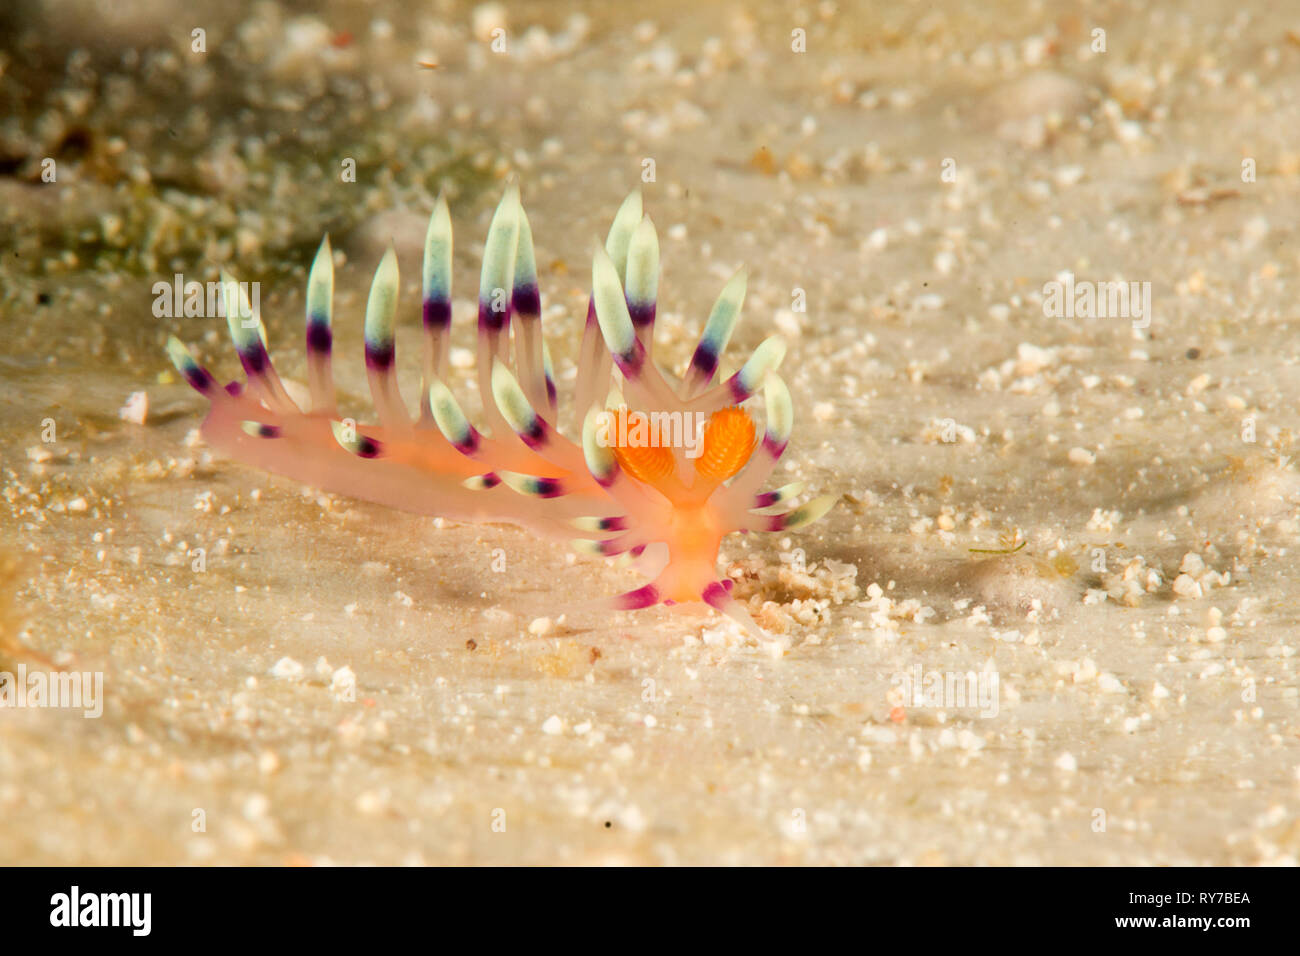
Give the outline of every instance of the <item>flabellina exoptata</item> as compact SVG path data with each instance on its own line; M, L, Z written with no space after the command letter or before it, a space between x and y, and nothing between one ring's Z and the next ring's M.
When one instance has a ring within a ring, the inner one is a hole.
M427 230L422 281L423 348L420 414L412 416L395 379L394 338L399 282L396 254L391 245L377 267L366 307L364 334L368 381L379 424L360 426L337 411L331 366L334 265L328 236L322 241L309 274L306 303L309 409L298 408L272 365L260 316L238 282L222 273L224 310L247 380L222 387L177 338L168 339L168 354L188 383L212 403L200 433L212 446L241 461L319 488L407 511L465 521L508 522L567 539L579 552L628 559L653 580L641 587L590 606L627 610L700 600L757 632L759 628L716 571L720 541L731 532L794 530L823 516L836 500L827 495L782 513L767 513L802 492L801 482L761 491L787 445L793 425L791 395L776 371L786 351L779 336L765 339L736 373L718 382L719 359L737 324L747 279L740 271L723 287L683 376L672 382L652 359L659 270L658 237L636 191L622 203L603 246L596 244L590 295L570 413L575 441L559 431L559 401L541 325L541 306L532 233L513 183L496 209L487 235L479 289L477 379L484 411L481 429L470 423L447 385L451 316L452 230L447 201L439 197ZM761 393L766 402L762 439L743 402Z

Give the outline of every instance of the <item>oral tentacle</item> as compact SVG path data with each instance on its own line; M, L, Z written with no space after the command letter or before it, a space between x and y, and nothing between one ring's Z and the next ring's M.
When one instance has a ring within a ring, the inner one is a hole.
M766 638L767 636L754 620L742 604L733 597L728 586L729 582L713 582L707 586L701 596L702 600L714 609L738 622L752 635L759 638Z
M663 598L657 587L652 583L607 599L611 608L617 610L637 610L653 606L661 602Z

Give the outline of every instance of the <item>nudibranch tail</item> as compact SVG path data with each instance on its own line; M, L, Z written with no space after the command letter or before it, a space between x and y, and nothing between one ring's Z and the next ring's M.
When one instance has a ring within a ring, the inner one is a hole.
M803 491L802 481L761 491L787 447L794 426L790 392L776 371L786 352L780 337L766 338L731 377L718 382L721 355L734 333L746 293L747 273L738 270L721 290L682 378L672 380L653 360L660 263L658 237L637 190L623 200L603 244L597 244L571 411L577 440L562 432L551 354L542 329L542 305L532 230L513 182L495 209L485 243L478 293L477 385L485 425L474 426L449 386L453 236L449 204L439 195L426 232L421 283L422 340L418 415L413 415L398 386L396 345L400 276L396 252L390 246L376 267L365 308L364 345L367 380L379 423L365 426L339 414L332 371L334 255L328 236L323 239L311 265L306 292L306 374L311 407L300 410L272 364L263 322L238 283L222 273L223 301L232 338L248 382L221 387L184 344L169 337L166 351L185 381L212 403L202 431L207 441L235 458L327 490L409 511L471 521L509 521L572 541L574 550L627 562L653 579L649 583L591 606L628 611L663 602L701 601L754 630L757 626L716 571L720 541L733 532L793 530L821 517L835 503L832 495L788 507ZM762 438L744 402L761 392L766 400Z

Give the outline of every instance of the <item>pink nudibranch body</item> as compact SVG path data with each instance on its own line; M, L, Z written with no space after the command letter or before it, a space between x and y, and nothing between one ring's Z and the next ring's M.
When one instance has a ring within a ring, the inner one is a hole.
M365 312L365 358L378 425L359 425L337 414L331 368L333 261L328 237L322 242L309 276L306 304L309 408L298 408L272 366L260 317L228 276L222 277L227 319L247 380L221 387L178 339L169 339L168 353L185 380L212 403L201 433L210 444L237 459L320 488L411 512L468 521L507 521L567 539L586 554L631 557L652 582L599 604L627 610L665 602L703 601L756 631L753 621L715 570L720 543L731 532L792 530L823 516L835 500L827 495L780 514L767 511L801 493L802 483L760 492L789 441L793 420L789 391L776 372L785 351L779 337L768 337L734 376L717 382L719 358L735 326L745 293L745 274L739 271L720 293L684 376L673 384L652 359L659 266L658 237L636 191L624 201L593 260L592 285L571 409L572 441L558 427L559 401L541 328L541 310L531 229L513 184L495 212L487 237L480 285L477 361L486 432L470 424L447 385L451 297L452 229L446 201L438 199L426 237L422 289L424 341L420 413L413 417L399 390L394 369L394 335L398 286L396 254L390 247L377 268ZM760 441L744 401L761 393L765 401L765 431Z

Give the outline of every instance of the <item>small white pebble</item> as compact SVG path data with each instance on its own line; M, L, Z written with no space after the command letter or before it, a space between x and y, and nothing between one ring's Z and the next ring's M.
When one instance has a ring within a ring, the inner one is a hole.
M286 656L278 660L269 671L271 676L281 679L295 681L303 679L305 669L303 665L290 657Z
M1101 691L1107 693L1115 693L1124 691L1123 684L1113 675L1108 673L1104 673L1097 679L1098 686Z
M135 391L130 394L122 407L118 411L119 418L127 422L138 425L145 425L148 413L148 394L143 391Z
M243 815L250 820L257 820L265 818L270 808L270 800L262 793L253 793L245 800L243 806Z
M331 676L330 692L337 698L344 700L355 700L356 676L350 666L345 665L334 671Z
M621 763L628 763L634 758L635 753L633 749L629 744L624 743L615 747L610 753L613 758Z
M373 816L381 814L388 808L389 798L387 791L369 790L360 794L356 801L356 808L362 815Z

